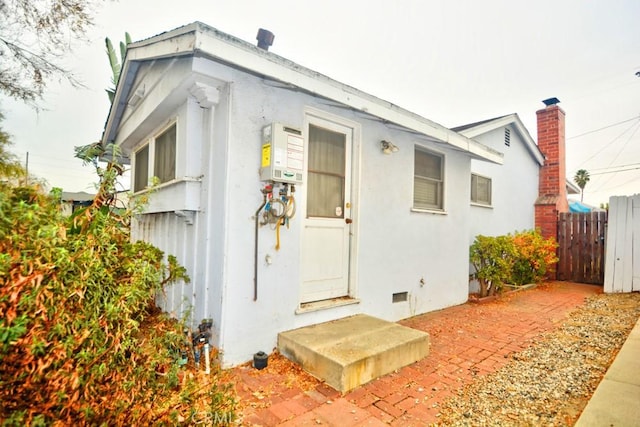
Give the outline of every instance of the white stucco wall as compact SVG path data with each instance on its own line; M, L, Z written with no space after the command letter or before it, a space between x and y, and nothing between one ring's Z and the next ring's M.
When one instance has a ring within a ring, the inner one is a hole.
M468 268L469 158L444 146L420 141L415 135L392 129L379 122L347 110L330 106L326 101L292 91L264 85L258 78L233 71L231 89L231 105L229 142L227 211L223 314L221 329L225 364L243 363L259 350L269 352L275 347L278 332L363 312L389 320L395 320L465 302L468 288ZM263 184L258 179L262 127L273 121L302 129L305 109L309 107L350 120L361 128L361 139L355 142L354 156L359 156L358 195L359 206L354 238L357 242L355 296L361 303L298 314L300 287L300 255L302 220L306 197L304 184L297 187L298 216L291 221L289 229L281 228L281 250L275 251L275 231L269 226L261 227L259 233L258 278L258 300L253 302L253 268L254 222L252 216L262 200L260 190ZM414 147L416 143L445 154L445 214L412 212ZM401 150L389 156L380 152L381 139L390 139ZM409 292L409 301L392 304L392 293ZM267 253L274 261L269 266L264 260ZM216 72L219 66L211 64L211 72Z
M534 229L535 223L535 214L534 205L538 195L538 180L539 166L525 146L522 138L510 124L511 138L510 146L506 146L504 142L504 128L500 128L474 138L476 140L488 146L504 153L504 165L498 165L476 160L471 160L471 168L472 172L492 179L492 207L471 205L469 244L472 243L476 235L481 234L491 236L501 235L518 231Z
M155 123L143 118L138 120L148 131L139 133L131 120L126 121L127 133L142 141L158 126L173 118L178 120L179 171L197 180L201 188L199 205L190 222L185 220L184 213L164 212L146 216L136 234L175 254L188 269L192 279L191 285L178 284L168 290L166 299L160 299L168 311L179 311L185 298L191 304L194 326L204 317L214 318L214 344L222 348L224 366L246 362L258 351L271 352L276 345L278 332L359 313L395 320L465 302L468 294L468 249L471 232L469 193L470 159L464 153L448 149L445 144L435 144L372 119L365 114L334 106L325 100L283 88L254 76L200 58L193 61L193 69L201 76L216 76L210 83L218 88L218 99L213 107L203 110L183 88L183 102L167 84L154 86L176 105L157 114L160 103L145 102L140 106ZM306 186L297 186L298 214L290 222L290 227L281 229L281 249L275 250L275 231L269 226L261 227L258 234L258 299L254 302L254 213L262 201L261 189L264 185L259 179L262 127L274 121L302 129L308 107L350 121L358 129L353 153L358 165L353 177L357 190L353 230L356 246L352 295L360 303L297 314L300 298L300 254ZM412 211L414 149L417 144L443 154L445 171L445 212L438 214ZM382 154L379 142L384 139L392 141L401 150L391 155ZM408 302L392 303L392 293L408 292ZM161 199L170 193L168 187L161 188L152 197ZM168 77L176 86L185 87L181 78ZM269 266L265 260L267 253L273 261ZM127 142L132 148L136 144L128 136ZM153 72L147 70L147 78L153 80Z

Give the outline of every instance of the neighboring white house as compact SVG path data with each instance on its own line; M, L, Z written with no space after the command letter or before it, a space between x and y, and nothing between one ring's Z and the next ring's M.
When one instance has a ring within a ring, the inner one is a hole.
M457 127L451 129L504 154L503 164L497 164L471 159L471 204L470 243L480 234L496 236L535 228L535 214L533 207L539 195L539 181L540 169L544 162L544 156L517 114L507 115ZM571 195L580 194L580 189L569 180L565 180L566 192Z
M487 146L504 154L503 164L497 164L471 159L471 189L470 194L471 210L469 243L473 243L477 235L498 236L537 228L534 206L541 195L539 185L543 166L546 158L516 113L456 127L452 129ZM579 194L580 189L570 181L565 179L566 194ZM556 128L557 140L564 139L564 129ZM477 291L477 284L474 280L469 287L471 291ZM470 265L470 274L474 268Z
M539 195L538 182L540 168L544 163L544 157L517 114L511 114L454 128L452 129L493 149L504 153L504 164L498 165L476 160L471 160L471 193L470 244L480 234L491 236L503 235L517 231L529 230L535 227L535 213L533 207Z
M91 194L84 192L62 192L61 197L61 211L62 215L66 216L70 216L78 209L91 205L96 194Z
M527 217L504 216L501 227L510 232L532 221L533 184L517 185L483 166L503 164L503 155L516 159L511 167L520 175L531 172L536 182L535 167L514 164L532 153L528 144L490 147L380 99L343 84L198 22L129 45L102 142L118 144L131 161L133 195L144 194L152 176L160 178L147 209L134 223L133 238L147 240L175 256L187 268L192 283L172 285L158 300L162 307L176 316L190 311L194 325L204 318L214 319L214 344L223 351L223 367L244 362L259 350L269 352L275 347L278 332L360 313L396 320L465 302L468 297L468 241L485 209L470 203L471 172L492 177L492 205L502 208L510 199L512 211ZM515 122L506 123L516 139L526 139ZM262 205L270 183L274 189L266 207Z

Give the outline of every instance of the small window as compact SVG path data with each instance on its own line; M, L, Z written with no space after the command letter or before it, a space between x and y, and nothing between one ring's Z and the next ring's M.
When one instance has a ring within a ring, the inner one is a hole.
M474 203L486 205L491 205L492 191L492 180L489 178L474 174L471 174L471 202Z
M176 126L174 123L171 127L155 138L155 150L154 175L158 178L160 183L171 181L176 178Z
M149 178L148 170L149 168L149 145L146 145L135 153L134 162L134 192L142 191L147 187Z
M444 156L430 152L417 147L415 148L414 171L414 200L413 207L417 209L438 210L443 210L443 196L444 172L443 174Z
M158 183L163 183L171 181L176 178L176 125L175 123L152 139L135 153L134 157L133 186L134 192L142 191L148 187L150 177L158 177Z

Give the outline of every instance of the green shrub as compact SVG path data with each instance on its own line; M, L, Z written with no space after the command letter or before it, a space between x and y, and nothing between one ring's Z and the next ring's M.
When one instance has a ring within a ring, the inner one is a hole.
M196 377L180 372L173 349L183 346L185 339L181 325L159 314L154 305L154 298L164 285L176 280L189 281L185 271L172 256L165 257L162 251L144 242L131 242L128 224L130 211L121 216L113 213L102 188L92 206L70 219L61 217L56 201L32 188L15 188L0 184L0 345L0 420L3 425L166 425L187 424L190 415L198 405L227 414L233 414L235 402L230 390L213 378L208 378L203 386Z
M481 297L492 295L500 291L505 284L522 285L532 283L537 283L544 279L558 260L555 252L557 245L553 238L545 239L536 231L530 230L502 236L493 237L478 235L470 248L470 261L474 268L471 278L477 280L479 284Z
M557 243L554 238L545 239L536 231L530 230L517 233L511 237L515 248L516 257L513 264L510 281L513 285L521 285L533 283L538 283L544 279L558 261L556 254Z
M478 235L470 248L470 261L476 271L471 276L478 281L480 288L480 296L483 297L496 294L508 280L510 276L514 257L514 247L509 236L488 237L488 236Z

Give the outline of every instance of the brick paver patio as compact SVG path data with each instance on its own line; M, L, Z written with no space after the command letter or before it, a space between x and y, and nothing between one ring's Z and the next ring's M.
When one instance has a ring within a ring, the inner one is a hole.
M584 303L586 296L602 292L602 287L564 282L552 282L533 289L517 292L488 303L480 304L469 303L418 316L399 322L404 325L428 332L431 338L430 355L422 360L353 390L343 396L325 384L307 377L303 382L291 377L293 371L277 373L256 370L247 365L236 368L232 371L243 411L242 425L267 426L315 426L322 425L347 427L354 426L423 426L437 421L440 403L477 377L497 370L510 361L510 355L529 347L539 335L554 328L571 311Z

